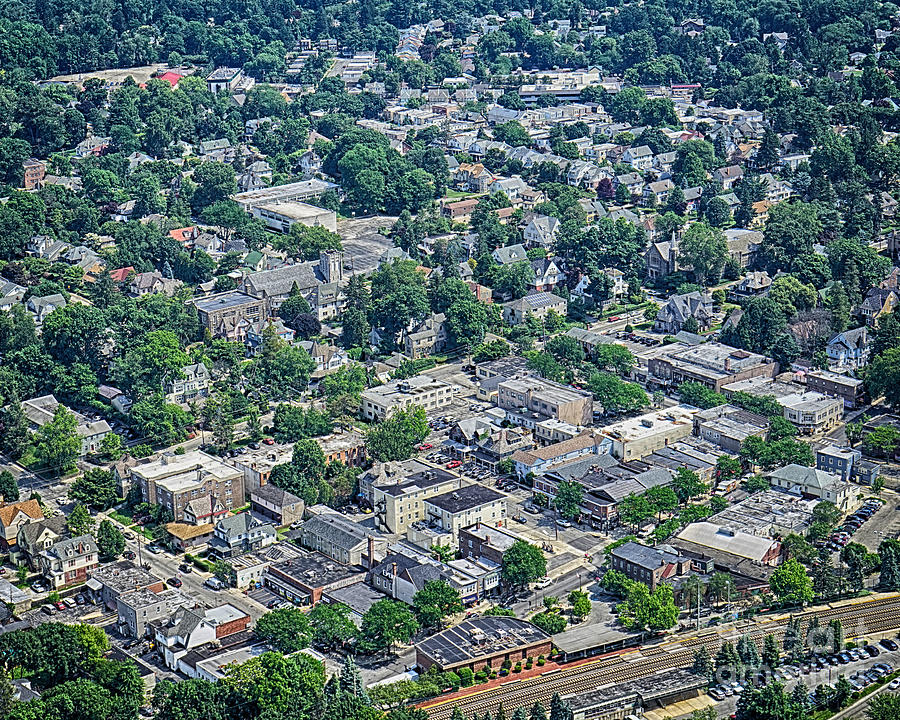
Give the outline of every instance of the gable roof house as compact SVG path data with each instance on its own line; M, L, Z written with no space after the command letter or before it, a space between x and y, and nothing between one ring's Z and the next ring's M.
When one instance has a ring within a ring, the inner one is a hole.
M6 550L15 545L20 528L28 524L44 518L41 508L36 500L25 500L27 501L16 502L0 505L0 549Z
M38 557L41 572L48 581L51 588L58 589L87 580L88 572L99 566L99 549L94 539L90 534L76 537L60 540L47 549L42 551Z
M236 515L221 518L215 525L212 538L209 542L209 551L220 558L229 558L249 552L259 550L275 543L276 539L276 529L275 525L248 512L243 512Z
M713 307L712 298L709 293L696 291L689 293L670 297L667 303L659 310L654 326L655 331L674 335L684 329L684 325L690 317L696 320L699 330L704 331L710 328L713 318Z
M522 244L514 244L514 245L499 247L494 250L492 254L494 261L501 265L507 265L525 261L527 260L527 252L525 248Z
M535 215L526 226L523 232L523 236L526 244L530 247L537 247L550 248L555 240L557 234L561 225L560 221L554 217L539 215Z
M540 258L532 261L531 265L534 271L534 278L529 281L529 290L536 292L551 291L563 281L564 276L555 262L549 258Z
M875 326L881 316L891 313L900 302L900 297L896 291L890 288L875 287L870 289L867 293L865 298L855 311L864 322L871 326Z
M839 369L859 369L867 364L871 350L871 340L866 325L858 328L845 331L834 336L827 344L826 349L829 365Z
M102 439L111 432L111 428L105 420L91 420L80 414L70 410L77 420L76 433L80 441L80 457L99 450ZM60 404L52 394L48 394L21 402L22 410L29 423L30 429L34 431L52 421L56 411Z

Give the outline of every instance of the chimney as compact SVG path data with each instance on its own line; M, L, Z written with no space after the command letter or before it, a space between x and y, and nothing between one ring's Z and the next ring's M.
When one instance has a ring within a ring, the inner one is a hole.
M397 575L398 569L397 571L398 566L396 562L392 562L392 575L396 577Z
M370 570L375 567L374 548L375 546L374 537L370 535L367 539L368 541L368 545L367 549L368 553L368 566Z

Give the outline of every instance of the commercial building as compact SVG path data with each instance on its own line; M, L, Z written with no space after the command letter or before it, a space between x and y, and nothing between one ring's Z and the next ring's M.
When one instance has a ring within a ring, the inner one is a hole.
M849 375L820 370L816 370L806 373L806 382L809 389L831 397L843 399L845 409L855 409L866 404L867 398L863 380Z
M176 522L188 522L199 525L209 523L244 504L243 474L237 469L208 454L195 449L182 455L164 454L154 461L134 466L130 471L132 480L138 484L143 501L153 505L158 505L169 511Z
M230 604L226 604L211 609L179 608L172 616L152 625L156 647L167 667L174 671L180 670L180 662L189 651L219 641L227 637L246 631L251 619L245 612Z
M453 539L453 546L457 545L459 532L461 528L478 523L482 523L500 527L506 526L506 496L482 485L473 484L462 487L424 500L425 520L444 531L450 533Z
M339 185L315 178L307 180L248 191L234 195L232 199L245 210L249 212L252 207L261 203L271 203L297 201L304 202L318 198L326 192L339 190Z
M461 555L466 558L485 559L497 564L502 564L503 556L516 542L523 539L506 528L486 523L476 522L475 524L458 530L458 548Z
M294 558L272 564L263 572L263 584L274 593L296 604L313 606L321 601L323 593L333 589L342 588L364 580L366 574L346 565L341 564L319 553L306 553Z
M320 226L335 233L337 229L336 212L297 201L278 201L271 202L252 203L248 207L248 212L254 217L262 220L269 229L277 232L288 233L295 224L301 224L310 227Z
M629 542L614 549L610 554L610 568L624 574L630 579L644 583L653 591L661 581L687 574L690 569L691 564L689 559L679 554L667 546L650 547L634 542Z
M96 568L91 572L86 584L87 589L91 591L97 604L104 606L110 609L115 609L119 597L136 590L146 589L156 593L161 592L165 587L163 581L148 571L127 560L122 560L111 564Z
M497 669L506 661L513 663L523 662L527 659L549 654L552 646L551 638L531 623L511 617L485 617L466 619L460 624L429 637L416 645L416 664L423 672L434 665L440 671L456 670L466 668L476 671L486 667Z
M744 441L753 436L766 438L770 424L767 418L732 405L723 405L698 412L694 417L694 434L706 441L730 453L738 453Z
M715 342L709 342L698 345L677 346L669 351L648 359L649 381L672 387L676 387L684 382L692 381L702 384L719 393L723 386L736 381L759 377L774 377L779 365L763 356Z
M192 300L197 309L200 323L213 337L222 338L235 342L245 342L248 333L254 325L268 317L268 300L261 298L257 298L239 291L230 291Z
M643 458L660 449L691 434L693 429L693 418L700 410L688 405L678 405L624 420L606 427L603 432L611 441L610 454L619 460L628 461Z
M727 384L722 389L727 398L737 392L743 392L758 397L773 396L783 409L783 416L795 425L804 434L819 434L831 429L840 421L843 411L843 400L836 398L828 397L818 392L812 391L804 392L802 387L792 383L786 383L763 377L758 377Z
M229 569L228 574L228 583L239 590L262 585L265 572L272 564L285 561L303 556L305 552L292 543L279 542L255 552L251 552L224 560Z
M784 537L792 533L804 535L812 521L812 511L818 500L804 499L778 489L773 489L752 494L746 498L729 506L724 510L710 517L709 522L761 537Z
M158 590L146 587L123 593L116 599L115 608L117 615L117 628L125 637L140 638L145 637L154 623L160 623L173 616L178 610L191 606L194 602L179 590L163 586Z
M363 391L362 396L362 414L367 420L380 421L388 418L398 410L406 410L413 406L419 406L430 412L446 406L453 400L453 387L449 384L426 375L418 375L404 380L397 380Z
M511 456L517 475L523 479L529 475L538 476L547 472L554 466L579 458L591 455L604 455L609 453L611 449L611 439L592 430L584 430L576 437L554 444L530 450L518 450Z
M571 708L574 720L622 720L623 718L642 717L645 711L653 710L662 714L659 709L673 703L696 697L708 686L708 679L687 669L669 669L651 676L628 682L608 686L564 698Z
M690 524L680 531L669 544L681 551L693 550L701 554L713 552L722 555L728 555L738 560L745 560L756 564L773 565L778 563L782 546L777 540L761 537L710 522L704 521Z
M316 439L325 457L326 463L340 462L345 465L357 467L365 464L367 459L365 440L364 435L354 430L346 430Z
M444 470L425 465L414 460L403 463L380 463L360 477L360 494L373 508L376 526L394 534L404 534L412 524L425 520L425 499L460 488L462 478Z
M592 420L593 397L591 393L578 390L574 388L534 377L508 379L498 385L498 406L506 411L527 411L535 413L541 417L562 421L573 425L584 426L590 424Z

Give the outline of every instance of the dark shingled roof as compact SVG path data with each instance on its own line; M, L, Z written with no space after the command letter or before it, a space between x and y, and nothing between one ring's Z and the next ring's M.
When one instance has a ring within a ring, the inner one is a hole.
M479 485L470 485L427 499L426 502L449 513L455 513L476 508L497 500L501 500L506 496L489 488Z

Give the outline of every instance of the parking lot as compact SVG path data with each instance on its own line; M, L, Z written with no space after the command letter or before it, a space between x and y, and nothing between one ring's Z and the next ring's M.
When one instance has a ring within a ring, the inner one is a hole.
M868 648L874 648L875 655L871 656L866 652L856 650L841 654L845 657L832 656L815 656L811 662L782 666L767 676L760 678L760 684L775 680L786 685L789 691L800 684L805 685L811 696L818 685L827 685L833 688L838 679L843 676L847 678L854 691L861 690L894 673L900 662L900 652L880 643L874 643ZM728 682L722 682L708 693L716 701L715 708L722 717L728 717L735 711L738 698L745 688L740 682L731 683L726 692L722 692ZM900 689L900 681L894 680L891 687ZM815 699L811 697L811 702L815 704Z
M348 219L339 221L337 227L337 232L342 238L345 265L350 267L354 273L367 272L375 269L382 254L388 249L394 247L393 242L381 233L388 231L396 221L396 216L378 216Z
M895 493L887 491L882 491L882 497L885 501L884 505L866 522L862 524L852 537L853 542L858 542L874 553L883 540L896 538L900 532L900 513L897 509L897 498Z
M868 499L861 507L847 517L831 536L821 543L837 554L845 546L852 542L863 544L871 551L876 551L879 544L887 537L895 538L900 522L897 517L896 504L893 499L887 501L883 499Z

